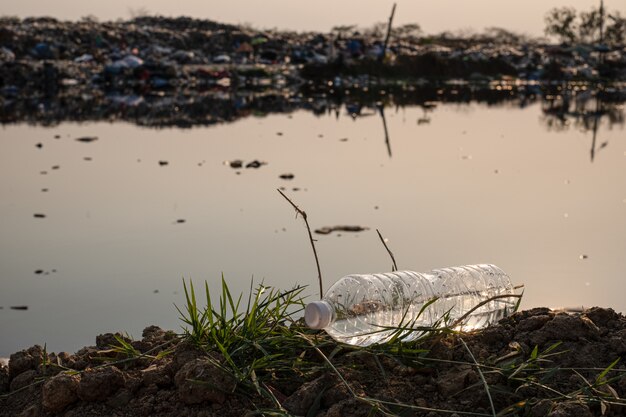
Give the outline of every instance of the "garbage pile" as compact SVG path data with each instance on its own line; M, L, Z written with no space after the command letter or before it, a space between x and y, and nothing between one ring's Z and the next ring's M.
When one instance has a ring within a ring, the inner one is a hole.
M0 121L7 122L33 117L44 122L50 110L58 117L71 112L71 118L124 115L147 121L146 115L162 114L170 124L207 123L227 119L251 102L265 102L265 97L278 97L280 105L289 107L311 95L343 95L347 91L390 90L390 85L437 87L439 83L457 80L479 82L487 86L496 80L517 80L527 85L546 80L582 80L607 83L626 79L626 55L623 48L601 49L591 46L553 46L529 42L522 44L478 40L392 36L388 48L384 46L381 36L356 31L325 34L266 31L190 18L139 17L129 21L100 22L87 18L74 22L60 21L53 18L19 18L1 17L0 25ZM206 112L206 108L224 100L232 104L228 109ZM176 115L182 108L189 112L183 118ZM625 94L622 85L618 94Z

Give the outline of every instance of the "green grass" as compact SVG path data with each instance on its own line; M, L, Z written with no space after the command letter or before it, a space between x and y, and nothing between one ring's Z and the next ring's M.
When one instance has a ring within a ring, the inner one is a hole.
M260 284L255 290L251 284L247 300L243 301L241 295L234 297L222 276L221 289L216 300L205 282L203 306L199 305L196 290L192 282L183 282L185 301L183 308L177 308L184 327L183 339L208 352L219 352L225 360L219 365L237 381L236 395L245 396L258 406L257 415L290 416L274 393L284 383L297 387L325 372L333 373L356 401L370 408L372 415L391 416L434 411L443 415L451 414L493 416L524 415L535 402L532 398L524 398L523 389L532 388L546 393L546 397L556 402L580 401L606 409L613 406L625 406L626 402L618 397L611 385L624 375L624 369L616 369L617 360L606 368L597 370L562 368L554 365L552 359L567 352L559 349L561 343L556 343L542 350L536 347L526 354L519 345L511 344L511 353L499 358L491 358L485 364L478 361L464 340L459 339L469 355L467 361L443 360L429 357L429 349L437 340L455 336L454 322L444 316L432 328L420 328L425 333L420 339L409 342L402 341L414 323L409 321L395 330L389 342L363 347L337 344L323 331L314 331L307 328L300 317L304 307L303 286L282 292ZM489 404L487 413L438 409L396 402L359 395L342 372L346 372L342 359L359 352L366 352L374 357L380 373L371 377L386 380L390 377L382 362L383 358L391 359L408 367L420 368L429 367L435 371L443 363L450 365L468 365L477 371L481 380L466 390L481 385ZM573 374L581 377L581 387L573 392L562 392L558 387L558 378L568 378ZM513 400L504 406L496 401L497 394L507 393ZM307 415L315 415L320 408L321 392L312 405ZM496 373L503 382L494 386L488 383ZM585 379L582 372L598 372L594 380ZM257 394L265 400L259 403Z

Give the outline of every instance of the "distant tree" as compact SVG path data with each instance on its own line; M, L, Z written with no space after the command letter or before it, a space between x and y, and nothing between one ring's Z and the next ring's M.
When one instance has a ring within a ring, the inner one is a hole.
M545 27L544 32L548 35L556 36L561 42L575 42L577 39L576 9L568 7L564 7L562 8L552 8L547 14L545 18L546 27Z
M626 42L626 18L622 17L618 11L609 15L609 24L607 25L604 37L607 44L612 45L624 45Z
M387 23L383 22L378 22L373 25L369 28L364 30L364 33L369 36L371 36L375 38L381 38L385 35L387 27Z
M396 27L392 29L396 37L400 39L416 39L420 37L423 33L421 28L419 24L415 23L410 23Z
M519 34L503 28L497 27L490 27L485 29L483 37L495 43L506 44L519 44L528 42L528 37L522 34Z
M128 12L131 18L131 19L135 19L149 16L150 14L149 10L146 7L142 6L137 8L130 7L128 8Z
M570 42L589 43L602 42L611 45L623 45L626 40L626 19L621 16L619 12L616 12L608 14L608 19L601 3L599 8L593 8L588 11L584 11L577 14L575 9L566 7L562 8L554 8L548 12L545 18L546 26L544 30L546 34L555 36L562 42Z
M601 39L601 30L603 23L603 18L600 9L592 8L589 12L580 12L580 22L578 26L578 41L584 43L593 43Z
M340 37L345 37L349 36L355 31L356 27L356 25L339 25L341 26L336 26L332 27L331 32L331 33L335 34Z

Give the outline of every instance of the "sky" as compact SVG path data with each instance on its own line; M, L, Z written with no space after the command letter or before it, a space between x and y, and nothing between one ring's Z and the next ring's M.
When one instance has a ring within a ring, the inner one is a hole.
M302 31L329 31L333 26L354 24L361 27L367 27L388 19L394 0L319 0L313 1L285 0L231 0L225 1L173 0L109 0L105 1L61 0L46 2L39 0L4 1L0 14L22 17L35 16L50 16L65 20L75 20L91 15L103 20L127 19L133 14L141 11L166 16L186 16L209 19L225 23L247 23L258 29L275 28ZM432 34L447 31L482 30L488 27L498 26L520 33L536 36L543 36L544 18L547 11L554 7L570 6L582 11L598 5L600 1L582 0L532 0L518 1L486 0L440 0L434 1L396 0L397 7L394 24L419 23L425 33ZM605 8L626 15L626 0L605 0Z

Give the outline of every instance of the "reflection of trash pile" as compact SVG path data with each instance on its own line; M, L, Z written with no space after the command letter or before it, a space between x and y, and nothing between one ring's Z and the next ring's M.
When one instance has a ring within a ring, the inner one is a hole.
M130 21L102 22L86 19L76 22L63 22L50 18L0 18L0 91L1 121L34 120L52 123L59 120L126 119L149 125L179 125L204 124L237 118L249 111L273 112L308 107L315 111L326 98L339 102L352 101L345 93L379 97L378 92L367 91L384 88L388 92L402 85L401 97L428 85L437 92L455 78L483 83L488 91L495 79L521 80L529 86L543 79L575 79L598 80L605 75L614 80L626 78L626 57L622 50L598 51L591 47L548 46L530 43L524 45L441 38L425 42L423 38L392 36L388 49L384 47L381 36L353 31L329 34L262 31L189 18L140 17ZM441 94L431 95L425 100L441 100ZM618 94L624 95L626 90L618 85ZM464 88L449 88L462 93Z

